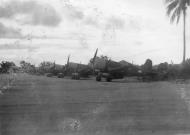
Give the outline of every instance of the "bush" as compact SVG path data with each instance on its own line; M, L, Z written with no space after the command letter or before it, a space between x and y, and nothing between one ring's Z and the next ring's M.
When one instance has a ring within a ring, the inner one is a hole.
M190 59L188 59L182 64L182 67L181 71L180 76L184 78L190 78Z
M15 64L13 62L3 61L0 63L1 68L0 69L1 74L2 73L8 73L8 71L9 71L11 67L15 66Z

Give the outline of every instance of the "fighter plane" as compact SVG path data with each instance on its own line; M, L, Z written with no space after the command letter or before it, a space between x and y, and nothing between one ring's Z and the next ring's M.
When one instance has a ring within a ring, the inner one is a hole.
M87 65L79 63L70 62L70 55L68 56L67 63L65 66L65 69L64 74L68 76L71 76L71 79L78 80L81 78L87 78L94 73L94 62L95 62L98 50L97 48L95 52L95 53L90 65Z
M103 79L101 78L105 78L107 82L113 81L111 80L114 79L120 79L124 78L125 73L126 69L126 66L123 65L118 62L106 59L104 62L99 62L103 64L97 65L95 67L97 71L98 69L98 72L96 76L96 81L100 81Z

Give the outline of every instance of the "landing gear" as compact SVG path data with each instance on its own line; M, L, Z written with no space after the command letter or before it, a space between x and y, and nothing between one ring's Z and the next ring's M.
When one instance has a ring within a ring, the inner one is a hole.
M72 73L72 78L71 79L75 80L79 80L80 78L80 77L79 73Z
M108 76L106 79L107 82L111 82L112 80L112 78Z
M101 75L97 75L99 76L96 76L96 81L101 81Z
M106 79L107 82L111 82L112 80L112 78L110 74L108 73L99 73L96 77L96 81L101 81L102 77Z
M56 76L59 78L64 78L64 74L62 73L60 73Z

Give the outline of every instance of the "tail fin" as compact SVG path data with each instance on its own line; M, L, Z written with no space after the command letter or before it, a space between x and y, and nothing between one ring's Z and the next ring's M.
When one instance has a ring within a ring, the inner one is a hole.
M95 67L94 69L95 61L97 56L98 50L98 48L97 48L92 61L93 71L94 75L95 73Z
M92 64L94 65L94 61L95 62L98 50L98 48L97 48L93 58Z
M70 59L70 55L68 55L67 64L67 68L69 65Z
M65 71L66 73L69 67L70 57L70 53L68 56L67 63L65 67Z

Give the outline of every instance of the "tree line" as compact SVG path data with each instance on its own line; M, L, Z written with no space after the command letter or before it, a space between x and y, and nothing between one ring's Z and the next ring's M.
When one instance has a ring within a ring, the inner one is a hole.
M144 64L140 65L135 65L130 63L127 65L125 65L125 73L124 71L125 76L138 76L139 74L152 73L150 74L155 73L159 75L158 77L160 77L159 80L169 79L180 78L190 78L190 59L186 59L184 63L182 64L176 64L164 62L156 65L153 65L153 63L151 59L147 59ZM44 61L42 62L37 66L34 65L29 62L24 61L20 61L19 67L13 62L6 61L2 61L0 64L0 73L4 73L17 72L33 74L38 75L44 75L48 73L52 73L53 75L57 75L60 73L65 73L65 72L67 65L59 65L55 64L55 62ZM88 66L89 64L89 68L85 68L82 70L85 74L87 72L92 74L92 68L90 68L91 60L90 60ZM117 62L110 62L108 67L117 67L119 63L121 66L121 63ZM102 59L107 61L107 60L111 61L111 59L106 56L100 56L102 57L97 57L97 59ZM76 70L71 68L67 71L72 72L76 72Z

